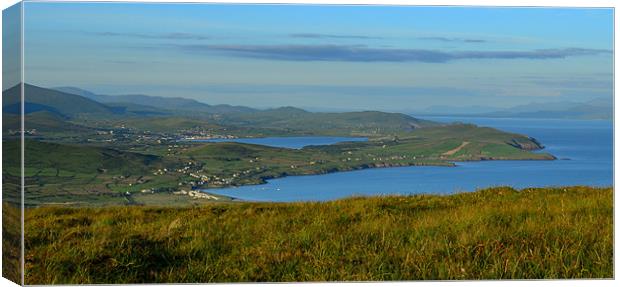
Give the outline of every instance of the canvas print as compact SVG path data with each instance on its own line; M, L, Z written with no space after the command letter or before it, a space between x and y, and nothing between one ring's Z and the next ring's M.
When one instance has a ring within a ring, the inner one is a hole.
M2 170L3 276L19 284L202 283L213 282L283 282L613 278L613 8L366 5L69 2L25 1L3 11Z

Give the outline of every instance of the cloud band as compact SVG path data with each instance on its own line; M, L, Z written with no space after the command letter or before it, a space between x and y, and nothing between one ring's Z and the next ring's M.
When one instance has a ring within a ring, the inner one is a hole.
M469 59L560 59L569 57L605 54L612 54L611 50L579 48L542 49L527 51L469 51L447 52L439 50L413 49L393 49L373 48L357 45L180 45L182 49L192 52L215 52L230 56L289 61L328 61L351 62L412 62L435 63L444 63L456 60Z

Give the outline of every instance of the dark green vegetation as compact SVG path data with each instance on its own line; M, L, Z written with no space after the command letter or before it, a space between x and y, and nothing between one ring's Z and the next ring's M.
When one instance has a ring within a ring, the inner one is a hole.
M16 167L20 167L20 153L11 148L7 145L3 144L2 156L3 164L2 189L2 276L12 281L17 283L21 282L21 225L21 178L18 173L13 175L7 171L11 168L15 171L20 171ZM3 125L8 124L3 121Z
M44 207L26 210L26 284L182 282L374 280L544 278L613 278L613 193L611 188L567 187L563 188L514 190L510 188L497 188L447 196L396 196L347 199L322 203L214 203L199 207L178 208L158 207L122 207L86 208Z
M167 202L173 205L202 204L209 200L230 200L224 197L200 196L190 190L264 183L268 179L292 175L308 175L368 168L421 165L454 166L453 161L499 160L554 160L551 154L530 152L542 148L537 141L526 136L468 124L443 125L402 114L372 111L340 113L314 113L292 107L261 110L223 105L213 106L186 99L153 97L140 95L110 96L95 95L86 91L63 88L76 94L25 85L25 144L26 206L46 204L83 205L104 205L115 204L146 205ZM238 143L204 143L188 141L184 139L284 136L294 135L366 136L369 142L348 142L325 146L309 146L299 150ZM15 130L7 127L19 126L19 88L15 87L4 92L3 105L5 126L3 143L6 153L20 153ZM18 178L20 170L16 159L5 158L3 174L5 178Z
M21 211L21 206L9 203L3 202L2 213L2 222L3 226L2 231L2 276L16 283L21 282ZM3 182L3 189L5 188L6 184L7 183ZM3 190L4 196L7 193Z

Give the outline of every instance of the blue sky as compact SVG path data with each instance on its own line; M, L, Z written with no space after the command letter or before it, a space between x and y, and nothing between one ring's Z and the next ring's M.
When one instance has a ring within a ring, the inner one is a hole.
M294 106L309 108L347 110L376 109L394 111L416 110L435 105L467 106L476 105L503 107L534 102L583 101L603 97L612 100L613 10L607 9L509 8L370 6L270 5L158 4L128 3L50 3L30 2L25 4L25 54L26 82L47 87L74 86L105 94L128 94L132 93L193 98L211 104L231 104L257 107Z

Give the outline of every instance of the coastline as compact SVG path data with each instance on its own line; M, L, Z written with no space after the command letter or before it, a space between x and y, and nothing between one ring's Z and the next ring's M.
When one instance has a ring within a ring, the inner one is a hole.
M499 158L487 157L476 160L467 160L449 161L438 163L421 163L405 164L397 163L393 164L387 163L380 165L363 165L347 169L338 169L328 170L324 172L311 173L307 174L290 174L286 173L275 176L271 176L261 177L259 183L250 183L246 184L198 188L197 190L201 192L217 196L222 196L249 202L253 202L233 196L218 194L216 190L221 189L238 188L248 186L257 186L269 184L269 181L275 179L281 179L287 177L295 177L316 176L339 173L343 173L366 170L373 169L381 169L405 167L421 167L425 166L436 167L446 167L451 168L460 167L457 163L492 161L549 161L558 160L558 158L550 154L548 154L551 158L544 159L540 158L524 159ZM542 150L543 148L537 149Z

